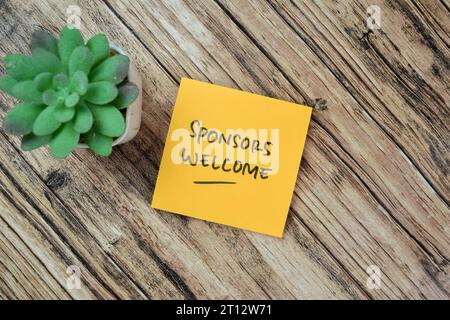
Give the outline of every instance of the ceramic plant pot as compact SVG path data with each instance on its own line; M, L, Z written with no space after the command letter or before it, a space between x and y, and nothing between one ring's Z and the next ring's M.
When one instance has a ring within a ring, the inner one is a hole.
M136 85L139 89L139 94L135 101L126 109L126 113L125 118L126 127L124 133L119 137L115 138L112 145L113 147L117 145L125 143L133 139L137 134L140 128L141 123L142 103L142 80L140 75L133 62L130 59L130 66L128 74L128 80ZM116 52L123 55L128 56L128 54L121 49L111 44L111 49ZM79 143L76 148L88 148L88 145L84 143Z

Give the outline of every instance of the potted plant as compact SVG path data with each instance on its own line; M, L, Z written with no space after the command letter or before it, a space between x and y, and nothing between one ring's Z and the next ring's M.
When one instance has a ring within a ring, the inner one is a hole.
M31 56L16 54L9 55L4 58L6 74L0 78L0 89L12 96L22 101L8 113L3 122L3 129L9 133L22 136L21 150L29 151L48 144L54 157L61 159L66 157L76 148L89 148L100 156L110 156L113 146L131 140L139 130L141 119L142 95L142 83L136 68L131 64L127 55L120 49L110 45L104 34L97 34L85 43L79 30L66 26L60 33L59 40L43 30L33 34L31 46L32 52Z

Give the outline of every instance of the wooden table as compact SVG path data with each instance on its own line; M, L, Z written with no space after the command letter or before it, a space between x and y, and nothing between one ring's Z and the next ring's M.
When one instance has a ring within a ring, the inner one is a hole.
M37 1L1 0L0 5L0 55L28 51L31 32L40 27L57 34L68 19L66 8L75 2L81 7L81 30L86 37L104 31L117 46L125 48L140 69L144 82L143 124L136 139L115 149L111 158L101 158L86 150L77 151L64 161L53 160L47 148L28 153L20 152L18 138L0 132L0 298L48 298L52 299L135 298L139 299L270 298L292 299L333 298L343 299L424 298L448 299L450 295L449 125L449 48L450 20L448 2L435 0L397 1L202 0L126 1ZM315 107L284 236L280 239L154 210L149 207L173 105L181 77L189 77ZM380 7L381 29L367 29L367 6L375 3ZM67 267L76 265L81 271L81 288L69 289ZM1 121L14 101L2 94L0 104ZM377 286L371 273L370 265L380 268L382 282Z

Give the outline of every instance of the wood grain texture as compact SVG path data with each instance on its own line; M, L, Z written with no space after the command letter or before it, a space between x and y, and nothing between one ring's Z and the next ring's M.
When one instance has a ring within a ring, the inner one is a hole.
M384 298L449 298L449 257L448 94L448 10L439 2L379 2L382 12L382 30L367 32L365 25L367 4L353 1L343 3L316 1L136 1L109 0L78 3L82 11L82 32L86 37L102 31L117 45L126 49L139 68L144 81L144 108L142 128L137 138L128 144L117 147L109 159L100 158L85 150L78 151L62 162L52 159L47 149L21 153L17 138L0 133L0 206L0 297L9 299L58 298L62 299L99 298L159 299L234 298L328 298L351 299ZM284 237L279 239L153 210L149 206L179 81L184 76L313 106L315 110ZM38 27L57 33L66 19L66 9L71 1L4 1L0 2L1 55L19 51L27 53L31 33ZM368 290L366 267L376 264L383 272L381 289ZM70 265L80 266L82 275L82 288L68 291L66 268ZM1 93L0 118L4 117L14 101Z

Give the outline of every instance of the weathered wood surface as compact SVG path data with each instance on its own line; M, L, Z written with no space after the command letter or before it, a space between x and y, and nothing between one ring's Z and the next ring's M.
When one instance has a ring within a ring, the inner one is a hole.
M209 1L133 1L109 0L81 2L82 32L87 36L103 31L117 45L125 48L136 62L144 80L144 109L142 129L135 140L117 148L109 159L100 158L85 150L78 151L64 161L53 160L46 149L26 153L20 152L18 139L0 131L0 298L108 298L262 298L361 298L449 298L449 255L450 251L449 178L449 15L444 3L437 1L375 1L381 8L382 29L368 33L366 23L368 2L227 0ZM184 76L314 106L315 110L284 237L278 239L153 210L149 206L179 80ZM27 2L3 0L0 4L0 56L16 51L27 52L31 32L40 27L56 33L67 20L66 9L72 1L35 1ZM381 288L374 290L368 289L366 268L371 265L378 265L382 271ZM68 290L66 268L76 264L81 270L81 289ZM2 120L14 101L1 94L0 115Z

